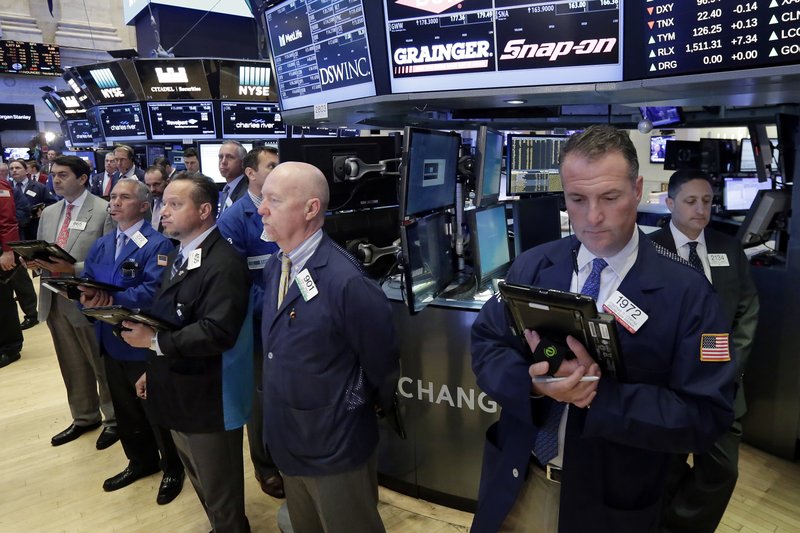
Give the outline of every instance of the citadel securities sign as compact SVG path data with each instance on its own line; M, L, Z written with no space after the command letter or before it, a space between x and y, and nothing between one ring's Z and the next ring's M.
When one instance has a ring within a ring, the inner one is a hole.
M23 104L0 104L0 131L7 130L37 130L37 125L36 120L35 109L33 105Z

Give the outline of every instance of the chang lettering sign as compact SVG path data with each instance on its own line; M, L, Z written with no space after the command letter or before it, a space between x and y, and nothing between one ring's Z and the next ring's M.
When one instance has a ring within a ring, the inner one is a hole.
M588 39L581 41L577 44L573 41L552 42L535 44L526 44L526 39L515 39L507 42L499 59L504 60L509 60L529 58L546 58L550 61L557 61L559 57L571 55L604 54L613 51L617 42L617 38L607 38L603 39Z
M437 385L430 381L414 380L408 377L401 377L398 382L398 393L405 398L418 400L440 405L445 404L453 408L473 410L479 409L487 413L497 413L498 405L483 392L476 393L476 389L456 386L453 390L445 384Z

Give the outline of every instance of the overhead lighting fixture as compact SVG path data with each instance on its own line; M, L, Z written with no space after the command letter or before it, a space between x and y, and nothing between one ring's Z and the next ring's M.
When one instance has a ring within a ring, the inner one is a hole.
M518 105L525 104L527 101L523 99L509 99L504 101L506 102L506 103L514 105Z

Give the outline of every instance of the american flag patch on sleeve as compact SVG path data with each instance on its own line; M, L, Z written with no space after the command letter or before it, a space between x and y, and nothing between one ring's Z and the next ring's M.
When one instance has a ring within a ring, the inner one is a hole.
M729 344L729 334L702 334L701 341L701 345L700 360L706 362L726 362L731 360Z

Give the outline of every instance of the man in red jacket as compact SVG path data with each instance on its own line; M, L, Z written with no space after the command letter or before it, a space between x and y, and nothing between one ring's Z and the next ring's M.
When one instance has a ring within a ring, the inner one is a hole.
M17 223L16 210L11 186L6 180L0 180L0 322L3 326L0 330L0 368L20 359L20 351L24 340L20 329L16 303L10 286L4 283L5 277L16 265L16 259L14 253L8 245L9 242L19 240L19 231Z

